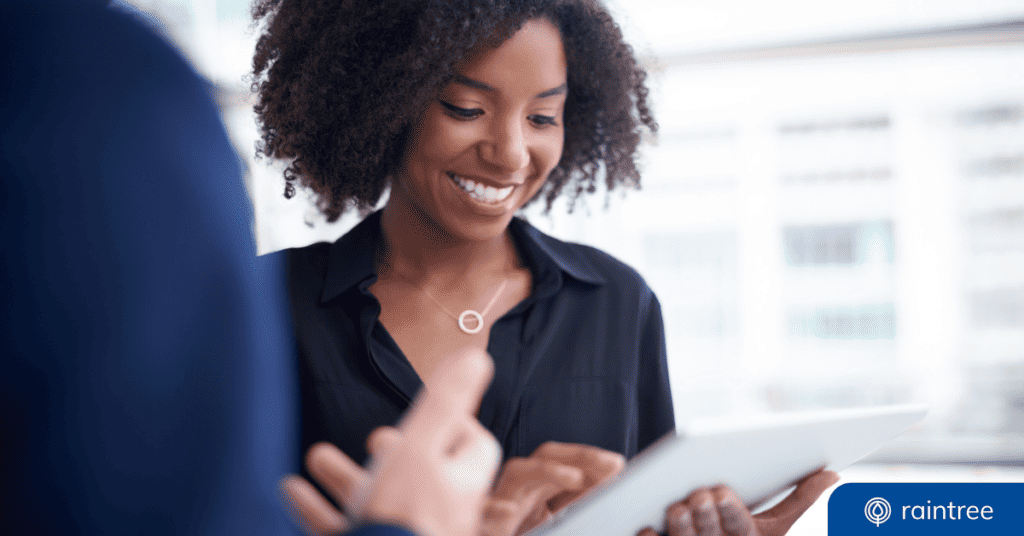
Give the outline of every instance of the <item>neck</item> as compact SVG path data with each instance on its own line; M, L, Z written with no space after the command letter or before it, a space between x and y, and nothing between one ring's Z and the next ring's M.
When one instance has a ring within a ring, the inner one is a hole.
M420 281L441 281L447 283L475 278L485 274L511 271L520 265L508 230L492 238L475 241L459 239L447 232L419 210L402 210L388 202L382 213L381 224L385 245L381 262L382 271L397 270L402 276Z

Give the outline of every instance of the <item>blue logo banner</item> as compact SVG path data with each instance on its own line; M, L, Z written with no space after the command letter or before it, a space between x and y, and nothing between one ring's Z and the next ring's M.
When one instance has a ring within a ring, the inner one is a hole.
M828 536L863 535L877 536L894 535L927 535L931 536L952 535L997 535L1024 534L1024 483L848 483L842 485L833 492L828 501Z

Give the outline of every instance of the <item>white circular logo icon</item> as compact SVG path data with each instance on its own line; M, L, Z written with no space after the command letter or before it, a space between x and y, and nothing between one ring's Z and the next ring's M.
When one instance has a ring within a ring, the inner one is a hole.
M866 518L877 526L887 521L891 514L891 507L887 500L881 497L876 497L871 499L866 503L864 511Z

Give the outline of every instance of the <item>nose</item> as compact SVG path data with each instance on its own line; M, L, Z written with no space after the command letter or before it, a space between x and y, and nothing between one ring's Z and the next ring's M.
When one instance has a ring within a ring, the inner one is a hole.
M529 162L529 154L523 126L519 121L511 120L504 121L496 121L492 126L489 138L482 146L480 151L481 157L484 161L505 172L514 172L526 167Z

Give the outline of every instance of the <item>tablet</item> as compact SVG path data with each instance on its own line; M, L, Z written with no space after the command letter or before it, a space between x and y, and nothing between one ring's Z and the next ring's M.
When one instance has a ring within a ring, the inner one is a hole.
M662 529L665 509L697 488L728 484L748 506L753 507L791 486L822 466L838 472L889 441L925 415L928 407L921 405L900 405L871 408L771 414L753 417L720 419L681 427L677 434L664 437L631 460L620 474L556 514L552 519L527 533L531 536L573 536L594 534L632 536L645 526Z

